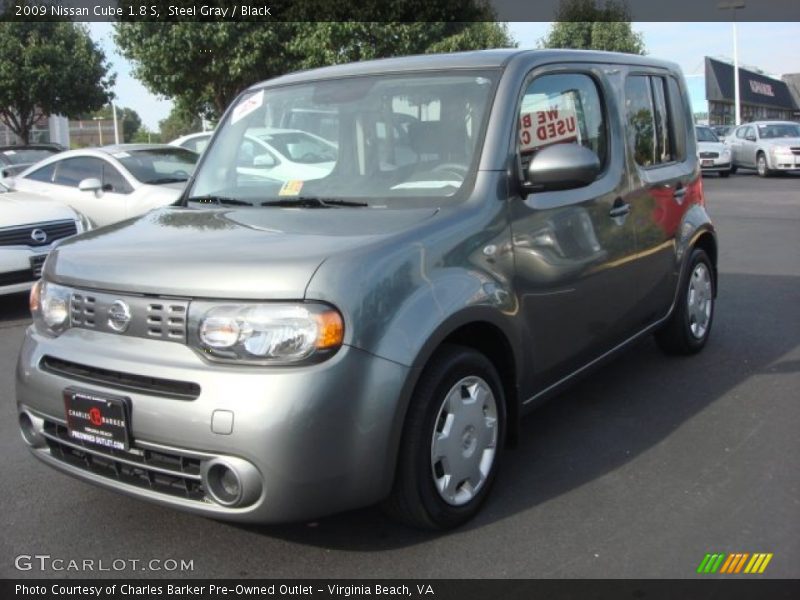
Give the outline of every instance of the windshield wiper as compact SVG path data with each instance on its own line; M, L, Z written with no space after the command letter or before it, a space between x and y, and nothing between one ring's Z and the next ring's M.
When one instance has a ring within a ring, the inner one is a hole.
M186 199L186 202L196 202L202 204L211 204L231 206L254 206L254 203L233 198L208 194L208 195L190 197Z
M294 207L321 208L344 207L365 207L369 204L362 202L356 202L330 198L312 197L299 197L297 198L273 200L262 202L259 206Z
M144 183L154 185L173 183L178 183L188 181L188 178L184 177L162 177L164 178L159 178L145 181Z

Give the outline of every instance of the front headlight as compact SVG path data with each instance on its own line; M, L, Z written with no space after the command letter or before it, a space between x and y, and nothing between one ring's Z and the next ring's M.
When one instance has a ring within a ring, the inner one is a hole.
M33 318L34 324L40 332L56 336L68 329L70 322L70 310L71 290L63 286L49 282L39 280L34 285L31 291L29 304Z
M728 146L724 146L721 152L722 157L723 156L727 156L731 154L731 150Z
M203 302L192 302L190 322L196 323L196 345L212 360L247 362L256 364L279 363L293 363L325 358L334 352L342 345L344 329L342 317L338 311L327 305L311 303L225 304L213 305Z
M82 213L78 213L79 218L78 225L79 225L78 229L78 233L81 233L89 231L93 229L94 225L91 220Z
M785 146L774 146L769 149L773 155L791 155L792 153L791 147Z

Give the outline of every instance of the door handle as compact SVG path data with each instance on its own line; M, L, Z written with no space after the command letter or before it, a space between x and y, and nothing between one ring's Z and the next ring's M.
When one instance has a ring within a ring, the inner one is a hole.
M609 216L612 218L618 218L626 216L630 213L631 209L631 205L627 203L616 204L615 202L615 206L609 211Z

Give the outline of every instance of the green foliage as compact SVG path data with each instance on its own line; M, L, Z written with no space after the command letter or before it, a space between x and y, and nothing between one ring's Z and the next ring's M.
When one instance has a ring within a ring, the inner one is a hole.
M617 0L607 0L601 5L596 4L595 0L562 0L554 22L546 37L539 41L540 48L553 48L589 49L622 52L637 54L645 54L645 47L641 33L634 32L631 27L629 12L624 2Z
M180 107L176 105L171 111L167 118L159 122L161 142L167 143L179 137L202 130L202 123L200 117L189 113Z
M124 144L132 141L135 135L142 125L141 118L135 110L125 107L117 106L117 119L121 124ZM107 119L113 119L113 109L109 103L91 116L101 117Z
M515 45L507 30L506 26L491 22L466 23L450 22L419 22L397 23L368 22L299 23L298 32L292 43L293 52L300 57L300 66L305 68L395 56L501 47L510 47Z
M139 128L136 132L132 137L130 141L133 143L162 143L162 137L160 133L156 132L151 132L145 128ZM171 139L166 141L171 141L172 137Z
M8 21L0 23L0 119L27 144L33 126L49 115L61 114L70 117L96 110L110 101L115 75L109 75L104 53L90 38L84 26L70 22L33 22Z
M307 0L295 4L279 16L286 21L189 22L177 21L169 23L141 22L120 22L115 25L115 40L122 54L134 64L134 74L151 92L173 99L181 112L218 118L239 92L251 84L300 69L360 60L412 54L510 46L514 45L505 26L491 22L458 22L491 18L492 13L483 0L443 0L434 4L423 0L397 0L390 4L376 0L363 0L355 14L337 15L346 8L327 1ZM395 18L396 22L353 21L353 19L378 15L382 18ZM321 21L323 17L333 19L339 15L340 21ZM217 2L204 2L208 5L226 4Z

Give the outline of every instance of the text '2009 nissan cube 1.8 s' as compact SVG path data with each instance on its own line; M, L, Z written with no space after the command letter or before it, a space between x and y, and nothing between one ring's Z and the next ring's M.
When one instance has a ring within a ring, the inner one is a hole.
M30 299L34 318L21 350L16 379L20 428L34 455L60 471L122 493L212 517L243 522L298 521L382 501L392 515L418 527L455 528L476 514L492 487L505 447L513 443L521 415L620 349L651 332L666 352L690 354L704 347L711 329L717 278L715 233L705 208L689 101L679 68L653 58L597 52L499 50L362 62L287 75L246 89L228 110L177 206L165 208L67 240L51 254ZM320 116L308 130L295 129L300 113ZM293 162L292 180L278 176L286 156Z

